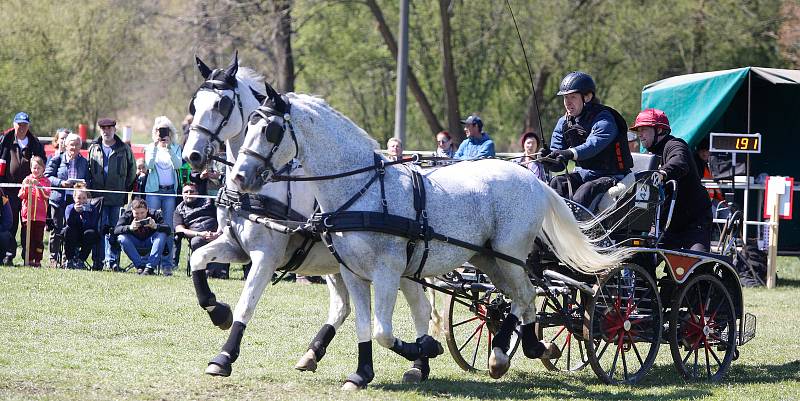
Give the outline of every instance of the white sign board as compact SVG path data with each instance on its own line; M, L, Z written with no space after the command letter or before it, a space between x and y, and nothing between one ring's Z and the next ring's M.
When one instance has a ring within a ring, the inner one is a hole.
M776 199L779 195L778 215L780 219L792 220L793 186L794 181L792 177L773 176L767 178L764 196L764 210L763 214L764 218L770 218L772 207Z

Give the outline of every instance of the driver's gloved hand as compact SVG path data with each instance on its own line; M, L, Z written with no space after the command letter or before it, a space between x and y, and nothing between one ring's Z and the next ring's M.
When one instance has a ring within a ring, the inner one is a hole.
M554 158L555 158L560 161L564 161L573 159L574 155L572 151L570 150L553 150L549 157Z

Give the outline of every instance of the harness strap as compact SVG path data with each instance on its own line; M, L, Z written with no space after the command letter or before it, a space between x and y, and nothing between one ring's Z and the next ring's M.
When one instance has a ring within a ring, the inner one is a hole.
M425 187L423 177L419 171L413 169L412 174L412 179L414 199L414 206L416 213L416 221L420 226L424 243L424 247L419 266L414 275L415 278L420 278L422 271L427 260L430 248L429 244L431 237L431 231L428 222L428 216L426 206L426 198ZM411 255L406 256L410 262ZM413 245L412 251L417 245Z
M388 166L412 162L418 162L422 160L434 159L429 157L423 157L416 154L413 157L401 159L393 161L383 161L382 166L376 163L371 166L363 167L358 169L332 175L314 176L297 176L273 174L270 178L273 181L319 181L335 179L349 176L386 167ZM375 155L377 160L381 160L377 153Z

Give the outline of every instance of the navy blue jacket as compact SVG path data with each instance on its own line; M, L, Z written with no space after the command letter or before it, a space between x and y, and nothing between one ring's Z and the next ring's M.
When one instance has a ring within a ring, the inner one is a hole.
M76 158L68 162L63 156L63 152L53 156L49 161L46 167L44 175L49 179L51 186L56 187L60 187L63 181L68 180L68 172L70 163L74 163L77 174L76 178L82 179L86 181L87 188L91 185L89 171L88 160L79 154ZM50 202L59 206L65 206L67 194L72 194L72 190L64 189L50 191Z
M72 227L80 228L84 230L91 229L97 229L99 217L98 210L90 204L84 204L81 212L76 212L74 203L67 206L65 213L66 225Z

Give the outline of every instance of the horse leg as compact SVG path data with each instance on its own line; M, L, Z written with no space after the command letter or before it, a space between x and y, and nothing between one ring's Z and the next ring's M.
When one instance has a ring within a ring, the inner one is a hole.
M425 295L422 285L407 279L400 279L400 288L404 295L409 305L412 314L412 318L416 329L417 339L416 343L419 344L433 340L428 334L429 323L431 319L432 308ZM403 374L403 382L408 383L418 383L427 379L430 373L429 358L421 355L418 359L414 360L411 368Z
M234 323L228 338L219 354L208 363L205 373L214 376L230 376L232 369L232 363L236 361L239 355L241 342L246 325L252 317L256 307L277 265L276 256L266 257L264 252L258 251L251 251L251 259L253 266L245 284L234 312Z
M307 351L300 359L294 368L303 371L315 371L317 367L317 363L322 359L326 352L327 347L334 337L338 329L350 313L349 295L341 274L333 274L325 276L329 292L329 306L328 319L311 342Z
M219 238L193 252L190 259L191 275L199 305L206 310L214 325L224 330L230 328L233 321L233 316L229 305L216 300L215 294L209 288L206 271L207 264L211 261L217 261L228 262L242 259L243 252L238 246L232 245L236 243L227 228Z
M371 327L371 299L370 286L369 282L358 277L345 268L340 268L341 273L348 290L355 309L355 325L358 342L358 366L355 373L349 375L342 387L342 390L357 390L365 388L374 377L374 372L372 356Z

